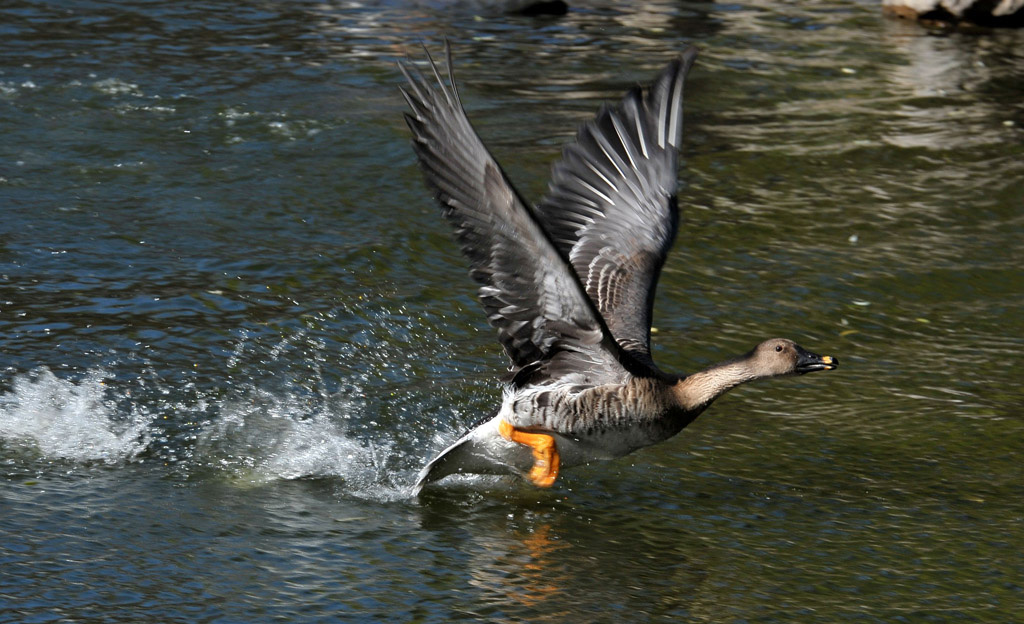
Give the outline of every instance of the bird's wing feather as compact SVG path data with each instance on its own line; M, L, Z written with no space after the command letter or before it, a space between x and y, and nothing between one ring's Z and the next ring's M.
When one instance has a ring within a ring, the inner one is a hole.
M645 96L638 87L626 95L616 107L604 107L593 120L581 126L575 141L564 148L562 161L555 163L549 192L537 208L538 219L562 254L569 259L582 284L620 346L641 362L650 363L650 331L655 285L678 228L677 188L678 172L677 160L682 131L683 83L698 51L690 46L660 74Z
M606 383L622 379L626 370L620 360L624 356L564 256L557 249L481 141L466 116L451 74L451 58L448 50L449 87L430 60L435 86L409 63L399 65L409 84L402 91L412 111L405 116L413 135L413 145L426 176L471 265L471 276L480 284L479 297L513 365L514 383L523 384L559 377L567 373L585 371L588 383Z

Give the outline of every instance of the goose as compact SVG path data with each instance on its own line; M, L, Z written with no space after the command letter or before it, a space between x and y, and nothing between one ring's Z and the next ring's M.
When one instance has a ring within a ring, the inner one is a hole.
M479 285L479 298L511 364L500 407L430 461L420 472L412 491L417 495L425 485L453 474L514 474L539 487L550 487L564 468L618 457L673 437L725 392L748 381L836 369L838 358L815 354L784 338L767 339L745 354L689 375L673 375L658 368L651 357L650 331L656 282L678 228L677 161L682 132L684 81L698 53L691 45L665 68L646 92L635 87L615 106L604 105L594 119L585 123L554 166L548 194L535 206L530 208L484 145L466 116L453 74L451 46L446 42L447 83L424 46L432 81L425 78L409 57L398 63L406 82L400 89L409 107L405 117L423 173L471 266L471 276Z

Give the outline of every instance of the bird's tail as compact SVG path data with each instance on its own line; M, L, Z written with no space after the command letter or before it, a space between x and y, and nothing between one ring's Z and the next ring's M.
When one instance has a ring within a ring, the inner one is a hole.
M441 452L421 470L412 491L414 495L418 494L425 485L455 473L474 474L521 474L532 464L532 458L527 447L507 441L501 437L498 431L498 417L496 413L472 429L453 444Z
M433 459L419 472L416 484L413 489L413 495L418 494L425 485L460 471L459 467L460 463L459 458L465 452L464 448L472 443L467 434L457 442L440 453Z

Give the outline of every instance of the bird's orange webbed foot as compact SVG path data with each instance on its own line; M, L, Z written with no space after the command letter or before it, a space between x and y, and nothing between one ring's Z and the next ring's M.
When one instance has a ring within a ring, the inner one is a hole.
M505 439L531 447L534 460L534 464L528 476L529 480L537 487L550 487L559 475L560 459L554 438L547 434L525 432L517 429L502 419L499 423L499 432Z

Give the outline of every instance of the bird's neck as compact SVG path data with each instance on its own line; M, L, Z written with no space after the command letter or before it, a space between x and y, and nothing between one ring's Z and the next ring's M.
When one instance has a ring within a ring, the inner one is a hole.
M738 385L758 378L744 360L722 363L683 378L672 387L673 394L678 405L688 411L704 409L720 396Z

